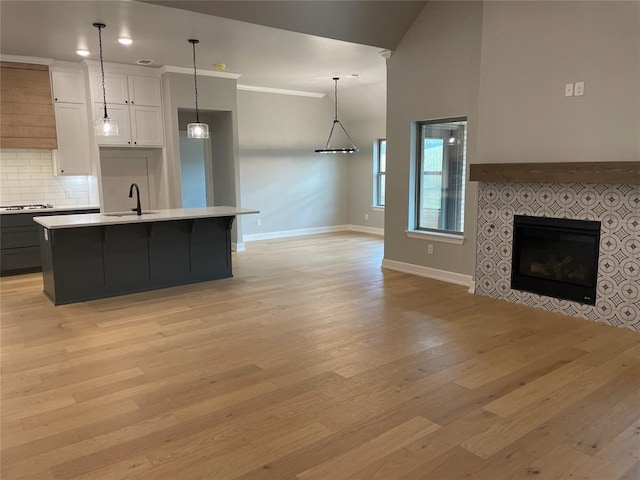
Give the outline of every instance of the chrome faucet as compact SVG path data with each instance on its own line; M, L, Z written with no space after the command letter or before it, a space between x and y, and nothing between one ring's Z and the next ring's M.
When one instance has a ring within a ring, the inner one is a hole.
M131 210L137 212L135 213L139 216L143 215L142 214L140 199L140 194L138 185L136 183L132 183L130 187L129 195L129 199L133 197L133 190L135 186L137 201L136 208L132 208Z

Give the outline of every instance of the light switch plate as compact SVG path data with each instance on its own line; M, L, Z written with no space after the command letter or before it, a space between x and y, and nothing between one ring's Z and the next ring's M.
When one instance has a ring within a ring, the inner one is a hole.
M573 83L567 83L569 84L565 84L565 96L569 97L574 95L574 88Z
M584 95L584 82L577 82L575 83L574 94L576 96L580 96Z

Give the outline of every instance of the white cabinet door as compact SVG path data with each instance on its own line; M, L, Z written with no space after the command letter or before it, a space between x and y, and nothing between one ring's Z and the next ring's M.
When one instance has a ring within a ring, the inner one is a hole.
M130 106L131 121L131 125L133 144L139 146L164 146L163 131L162 112L160 107L148 107Z
M128 75L129 99L131 105L146 106L161 106L161 97L160 78L132 75Z
M87 175L91 173L87 113L85 104L58 103L54 104L55 113L58 147L55 157L56 173L63 175Z
M72 103L76 104L85 103L85 92L83 75L83 71L52 71L51 74L52 88L53 98L55 103Z
M110 145L127 146L132 144L131 137L131 132L129 116L129 107L125 105L120 105L108 104L107 106L109 118L118 121L119 135L115 136L96 136L96 142L98 146L106 146ZM103 117L104 113L104 108L102 104L96 103L94 105L94 116L91 120L92 132L93 130L93 126L96 119Z
M106 98L107 104L128 104L128 94L127 75L123 74L105 72L105 80ZM93 75L93 86L94 102L103 102L103 94L101 77L100 72Z

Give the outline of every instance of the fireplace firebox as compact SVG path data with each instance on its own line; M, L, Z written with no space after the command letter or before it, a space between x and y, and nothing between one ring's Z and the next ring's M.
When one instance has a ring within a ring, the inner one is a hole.
M591 221L514 215L514 225L511 288L567 300L571 300L590 305L595 305L600 229L600 222Z

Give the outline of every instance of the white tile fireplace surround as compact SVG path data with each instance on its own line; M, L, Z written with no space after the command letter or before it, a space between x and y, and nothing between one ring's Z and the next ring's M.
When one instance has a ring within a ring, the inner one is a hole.
M478 233L475 282L475 293L605 323L610 325L629 328L640 332L640 185L610 184L486 182L479 183ZM601 221L596 305L593 306L510 289L514 215L520 215Z

